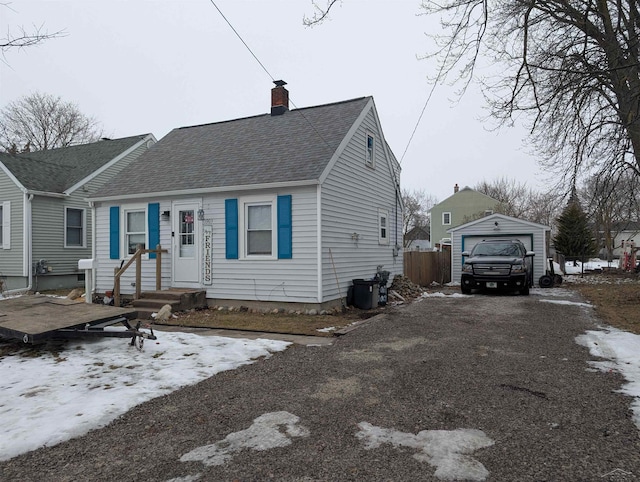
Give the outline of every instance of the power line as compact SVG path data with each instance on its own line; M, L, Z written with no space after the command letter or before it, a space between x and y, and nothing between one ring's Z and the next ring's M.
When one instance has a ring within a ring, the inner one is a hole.
M258 63L271 79L273 82L275 79L266 68L243 39L226 17L219 8L216 4L214 0L210 0L213 5L218 11L222 17L247 49Z
M399 163L401 165L410 145L412 141L427 107L434 92L437 82L434 82L418 119L405 149L400 159Z

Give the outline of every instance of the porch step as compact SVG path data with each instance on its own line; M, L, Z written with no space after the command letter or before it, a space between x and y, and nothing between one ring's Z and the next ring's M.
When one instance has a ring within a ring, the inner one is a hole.
M185 289L174 289L158 291L150 291L141 293L141 297L137 300L133 300L132 304L138 313L137 318L142 319L152 319L151 314L159 311L164 305L169 304L172 308L172 312L183 311L199 308L207 308L206 296L206 292L201 290Z

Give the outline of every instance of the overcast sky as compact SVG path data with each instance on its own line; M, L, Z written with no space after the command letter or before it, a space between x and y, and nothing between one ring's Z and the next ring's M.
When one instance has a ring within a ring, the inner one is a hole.
M286 80L292 103L299 108L373 95L386 139L399 161L402 157L431 88L427 78L436 69L433 61L417 59L431 48L425 32L438 31L438 20L420 15L419 0L345 0L333 9L330 20L314 28L303 27L302 17L313 13L311 0L214 0L216 4L270 74L264 70L230 28L210 0L184 0L178 1L20 0L0 9L1 37L9 29L41 27L50 32L65 30L66 37L50 40L39 46L8 52L0 66L0 107L36 91L51 94L76 103L82 112L100 121L108 137L123 137L150 132L160 139L173 128L227 120L269 112L272 78ZM521 127L490 132L480 118L484 116L482 96L472 88L459 103L451 104L455 90L438 86L402 162L402 187L412 190L423 189L440 201L452 194L454 184L474 186L478 181L507 176L541 190L545 177L521 143L526 133Z

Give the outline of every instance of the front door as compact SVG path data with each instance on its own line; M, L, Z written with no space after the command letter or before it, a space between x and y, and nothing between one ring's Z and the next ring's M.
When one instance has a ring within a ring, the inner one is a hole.
M196 218L197 212L200 207L199 203L195 202L174 202L172 208L172 250L173 280L172 285L178 287L189 287L198 286L200 282L200 239L199 224Z

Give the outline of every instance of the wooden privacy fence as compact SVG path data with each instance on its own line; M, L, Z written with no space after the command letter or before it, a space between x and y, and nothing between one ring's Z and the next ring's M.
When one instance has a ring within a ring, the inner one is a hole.
M414 283L421 286L427 286L434 282L441 284L449 283L451 280L451 255L449 250L440 252L408 251L404 253L404 274Z

